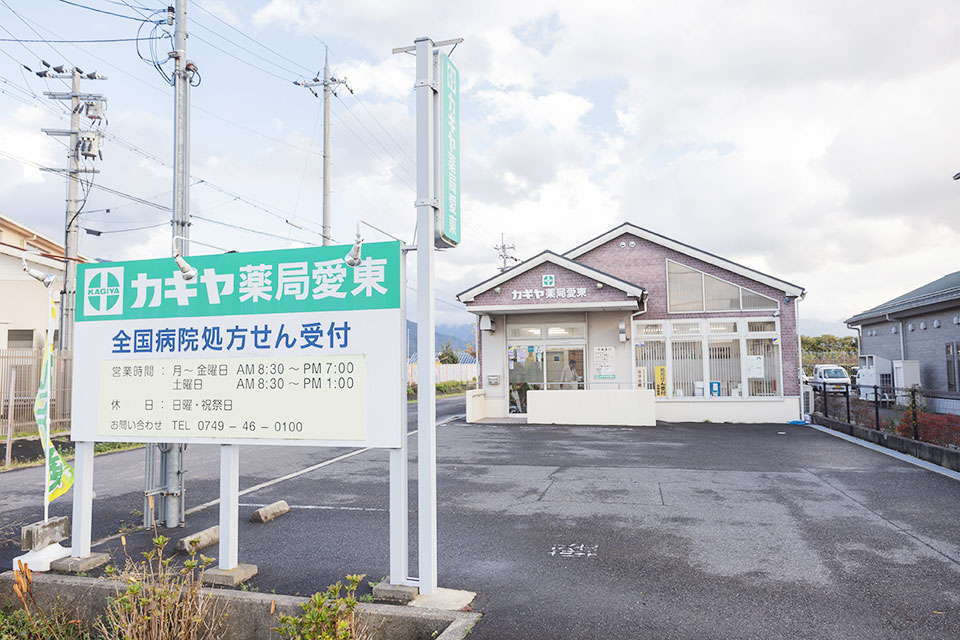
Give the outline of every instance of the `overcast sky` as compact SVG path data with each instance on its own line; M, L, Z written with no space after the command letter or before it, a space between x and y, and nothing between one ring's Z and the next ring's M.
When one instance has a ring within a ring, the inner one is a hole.
M842 319L959 269L960 183L950 180L960 163L960 4L955 1L648 2L516 1L459 2L271 0L189 2L189 56L198 66L203 82L192 91L192 175L192 214L280 236L269 237L197 219L192 238L241 251L319 243L319 236L284 223L284 218L319 229L321 218L321 102L292 81L321 69L325 41L335 75L347 77L355 95L342 90L332 102L333 237L349 243L358 217L409 240L414 230L414 57L390 53L420 36L466 39L452 55L461 73L464 242L437 257L439 322L471 322L453 295L495 273L501 232L522 260L549 248L560 253L626 220L800 285L809 291L800 308L803 333L841 332ZM0 42L0 151L48 166L66 166L65 147L39 130L67 126L41 93L64 88L17 67L67 63L109 77L83 86L109 97L108 132L167 163L172 162L173 91L130 42L79 45ZM82 253L115 260L169 256L169 213L93 189L81 225L103 231L161 225L134 232L82 236ZM89 39L148 37L153 26L49 0L1 0L0 38ZM64 179L0 155L0 211L59 239L63 230ZM169 207L172 172L160 162L108 138L95 182ZM142 19L167 5L153 0L75 0L92 7ZM171 47L163 40L156 47L162 57ZM367 228L367 239L387 239ZM149 59L148 40L139 49Z

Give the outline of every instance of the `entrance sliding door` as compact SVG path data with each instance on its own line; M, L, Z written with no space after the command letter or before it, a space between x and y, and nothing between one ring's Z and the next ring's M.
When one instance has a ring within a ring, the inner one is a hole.
M548 346L546 353L546 388L553 390L575 390L584 388L584 347L562 347Z
M508 353L509 381L510 385L509 412L513 414L525 414L527 410L527 391L544 389L544 368L543 347L536 345L530 345L518 344L509 346Z

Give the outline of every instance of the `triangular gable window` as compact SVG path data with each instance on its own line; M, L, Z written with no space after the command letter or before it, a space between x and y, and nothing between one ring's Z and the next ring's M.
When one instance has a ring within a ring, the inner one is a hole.
M668 311L672 313L713 312L751 310L774 310L778 308L778 302L771 298L668 259L667 263L668 297Z

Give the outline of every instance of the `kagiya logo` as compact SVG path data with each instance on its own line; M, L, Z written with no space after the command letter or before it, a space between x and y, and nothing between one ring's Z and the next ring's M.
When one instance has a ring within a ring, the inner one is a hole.
M123 267L87 268L85 277L84 316L120 315L123 310Z

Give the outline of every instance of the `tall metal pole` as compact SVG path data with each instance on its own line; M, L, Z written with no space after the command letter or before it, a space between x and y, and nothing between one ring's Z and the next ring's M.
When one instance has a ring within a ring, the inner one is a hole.
M325 46L325 54L324 65L321 79L319 74L309 82L302 79L295 80L294 84L307 88L315 97L319 97L314 87L323 86L323 178L322 221L323 245L332 245L331 234L330 178L331 174L330 165L330 97L331 93L335 94L336 87L342 85L352 92L346 78L338 78L331 76L329 66L329 51Z
M175 68L173 76L175 92L174 179L174 194L172 228L174 249L182 255L189 255L189 99L190 75L187 69L186 49L187 45L187 0L177 0L175 11L174 56ZM162 502L164 525L168 528L180 526L182 512L182 462L183 444L161 446L161 469L165 470L165 490ZM153 473L152 465L146 472Z
M188 255L189 247L189 158L188 152L189 144L189 108L188 104L189 78L186 69L186 47L187 43L186 14L186 0L177 0L175 15L175 51L171 54L175 59L175 68L173 76L175 92L174 179L173 225L174 247L182 255Z
M436 440L435 371L433 364L435 352L434 283L434 234L436 203L434 196L435 176L435 151L434 106L437 92L434 82L434 42L429 38L415 39L416 51L417 169L417 254L418 394L417 408L418 420L418 533L419 589L421 594L430 595L436 590L438 553L437 544Z
M61 293L61 310L59 347L63 350L72 350L76 284L76 259L78 255L78 227L79 172L78 151L80 116L80 86L81 76L77 68L73 68L71 75L71 118L69 156L69 168L67 184L65 231L64 249L67 259L64 268L64 284Z
M328 59L329 52L325 46L325 57L323 75L323 184L322 217L323 246L331 245L330 176L330 104L331 86Z

